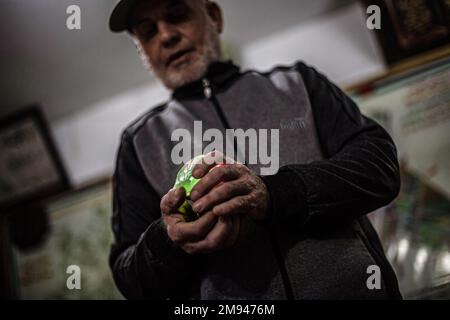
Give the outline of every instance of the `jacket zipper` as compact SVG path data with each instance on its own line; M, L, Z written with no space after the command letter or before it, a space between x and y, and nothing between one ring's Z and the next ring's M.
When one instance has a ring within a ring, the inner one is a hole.
M216 97L214 96L212 88L210 82L207 78L203 78L202 80L203 90L204 95L207 100L211 101L215 109L216 113L219 117L225 129L231 129L230 125ZM234 156L238 155L238 151L237 139L238 138L234 137L233 145L234 149ZM243 156L242 159L246 159Z
M280 248L279 248L274 236L269 231L269 238L275 252L275 258L276 258L281 275L286 296L288 300L293 300L294 298L292 287L283 258ZM207 100L211 101L214 107L216 112L225 128L226 129L231 129L228 121L218 101L213 92L210 81L206 78L202 78L202 83L204 96ZM238 153L237 139L238 138L234 137L234 154L237 155ZM247 165L245 160L244 165ZM241 159L245 159L244 157Z

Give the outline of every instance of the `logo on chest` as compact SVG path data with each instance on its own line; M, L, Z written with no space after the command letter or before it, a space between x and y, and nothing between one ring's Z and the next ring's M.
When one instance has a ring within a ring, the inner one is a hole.
M307 125L306 119L303 117L295 117L297 118L287 119L282 119L280 122L280 127L283 131L284 130L305 129Z

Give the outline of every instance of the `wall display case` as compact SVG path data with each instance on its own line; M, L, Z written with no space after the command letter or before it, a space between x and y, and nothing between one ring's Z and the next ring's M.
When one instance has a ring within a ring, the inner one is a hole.
M108 264L109 249L112 242L111 219L111 182L108 180L82 189L82 190L70 192L46 203L45 208L48 215L50 228L45 241L36 248L25 252L14 247L14 262L17 274L16 281L19 298L24 299L121 299L122 297L115 286L112 277ZM68 266L78 266L80 271L80 289L71 289L67 285L68 278L75 273Z
M392 136L397 146L401 169L402 182L400 195L392 204L371 214L371 218L381 238L388 257L397 273L402 291L406 298L450 298L450 110L450 58L412 71L406 74L364 86L364 90L353 94L354 98L363 112L378 121Z

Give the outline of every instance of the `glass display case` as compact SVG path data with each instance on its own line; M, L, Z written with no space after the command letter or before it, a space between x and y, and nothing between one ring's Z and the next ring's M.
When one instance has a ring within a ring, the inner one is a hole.
M405 298L415 299L420 298L450 298L450 75L450 59L446 59L427 66L416 69L402 75L374 83L353 94L354 99L360 107L362 112L379 122L392 136L397 146L401 170L402 181L400 194L393 203L370 214L370 218L379 234L388 257L397 273L401 290Z

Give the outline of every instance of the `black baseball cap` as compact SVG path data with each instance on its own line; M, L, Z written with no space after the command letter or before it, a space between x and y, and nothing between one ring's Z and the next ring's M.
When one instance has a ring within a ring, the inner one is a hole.
M109 22L109 27L112 32L120 32L125 31L129 29L129 23L128 19L133 8L139 0L120 0L116 5L113 10L110 17Z

